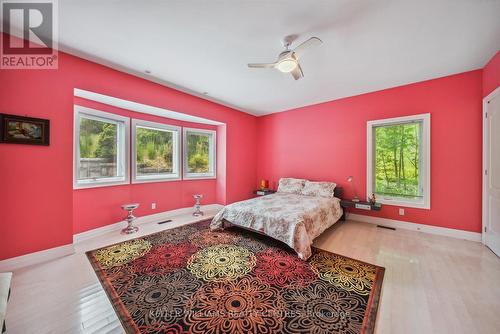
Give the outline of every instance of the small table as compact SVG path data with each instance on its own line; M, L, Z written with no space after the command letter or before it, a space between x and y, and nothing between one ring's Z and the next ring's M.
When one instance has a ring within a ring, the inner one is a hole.
M347 209L353 208L370 211L380 211L382 206L382 204L381 203L377 203L373 204L369 202L365 201L360 201L346 200L342 199L340 203L341 207L344 209L344 213L341 219L341 220L345 220L346 216L346 213Z
M273 194L277 191L269 189L258 189L253 192L255 195L262 196Z

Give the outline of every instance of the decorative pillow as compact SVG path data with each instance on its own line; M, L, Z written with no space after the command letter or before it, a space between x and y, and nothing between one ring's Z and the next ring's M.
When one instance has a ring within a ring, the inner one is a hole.
M318 182L306 181L302 189L301 194L303 195L321 197L330 198L334 198L334 191L337 183L329 182Z
M278 192L297 194L301 194L302 188L303 188L306 181L305 179L285 178L281 178L279 181L278 188Z

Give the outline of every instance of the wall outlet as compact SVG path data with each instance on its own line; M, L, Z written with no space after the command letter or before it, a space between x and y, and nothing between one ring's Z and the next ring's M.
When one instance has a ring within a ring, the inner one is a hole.
M404 216L405 214L405 209L403 208L399 208L399 215Z
M152 203L151 205L151 209L154 209L152 210L156 209L156 203Z

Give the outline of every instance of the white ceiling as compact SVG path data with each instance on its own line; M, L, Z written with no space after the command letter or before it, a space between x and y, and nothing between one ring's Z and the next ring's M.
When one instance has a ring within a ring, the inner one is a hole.
M268 1L219 0L143 1L59 0L59 42L62 50L135 74L256 115L266 114L475 69L482 68L500 47L500 0L346 0L312 1L298 0ZM313 35L323 39L323 44L305 55L301 61L305 77L297 82L289 75L268 69L248 69L247 62L273 62L282 48L280 39L289 34L297 34L299 43Z

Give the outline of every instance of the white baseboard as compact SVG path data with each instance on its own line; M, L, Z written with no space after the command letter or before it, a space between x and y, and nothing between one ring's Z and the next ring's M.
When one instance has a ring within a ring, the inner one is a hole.
M122 221L115 223L80 233L73 235L73 243L75 244L99 236L106 234L106 233L123 229L127 225L126 221ZM135 220L134 225L139 225L147 223L155 223L170 219L173 217L193 212L193 207L187 207L158 213L139 217ZM208 205L204 205L201 207L201 211L220 210L223 206L219 204L210 204ZM200 220L206 219L206 217L201 216Z
M28 254L0 261L0 272L8 272L12 271L28 266L45 262L69 255L74 254L74 248L73 244L69 244L61 246Z
M3 260L0 261L0 272L9 272L28 266L45 262L76 253L75 252L73 244L105 234L111 231L120 230L126 226L126 221L122 221L113 224L94 229L74 235L73 238L73 243L20 256ZM193 207L188 207L140 217L138 217L134 224L139 225L149 223L155 223L175 217L180 215L184 215L193 211ZM201 206L201 211L217 211L219 210L224 206L217 204L212 204ZM198 218L202 220L209 218L211 216L203 216Z
M480 233L448 228L434 226L414 223L403 221L357 214L352 213L347 216L348 220L352 220L366 223L375 224L401 229L416 231L433 234L450 237L472 241L481 242L482 238L482 234Z

